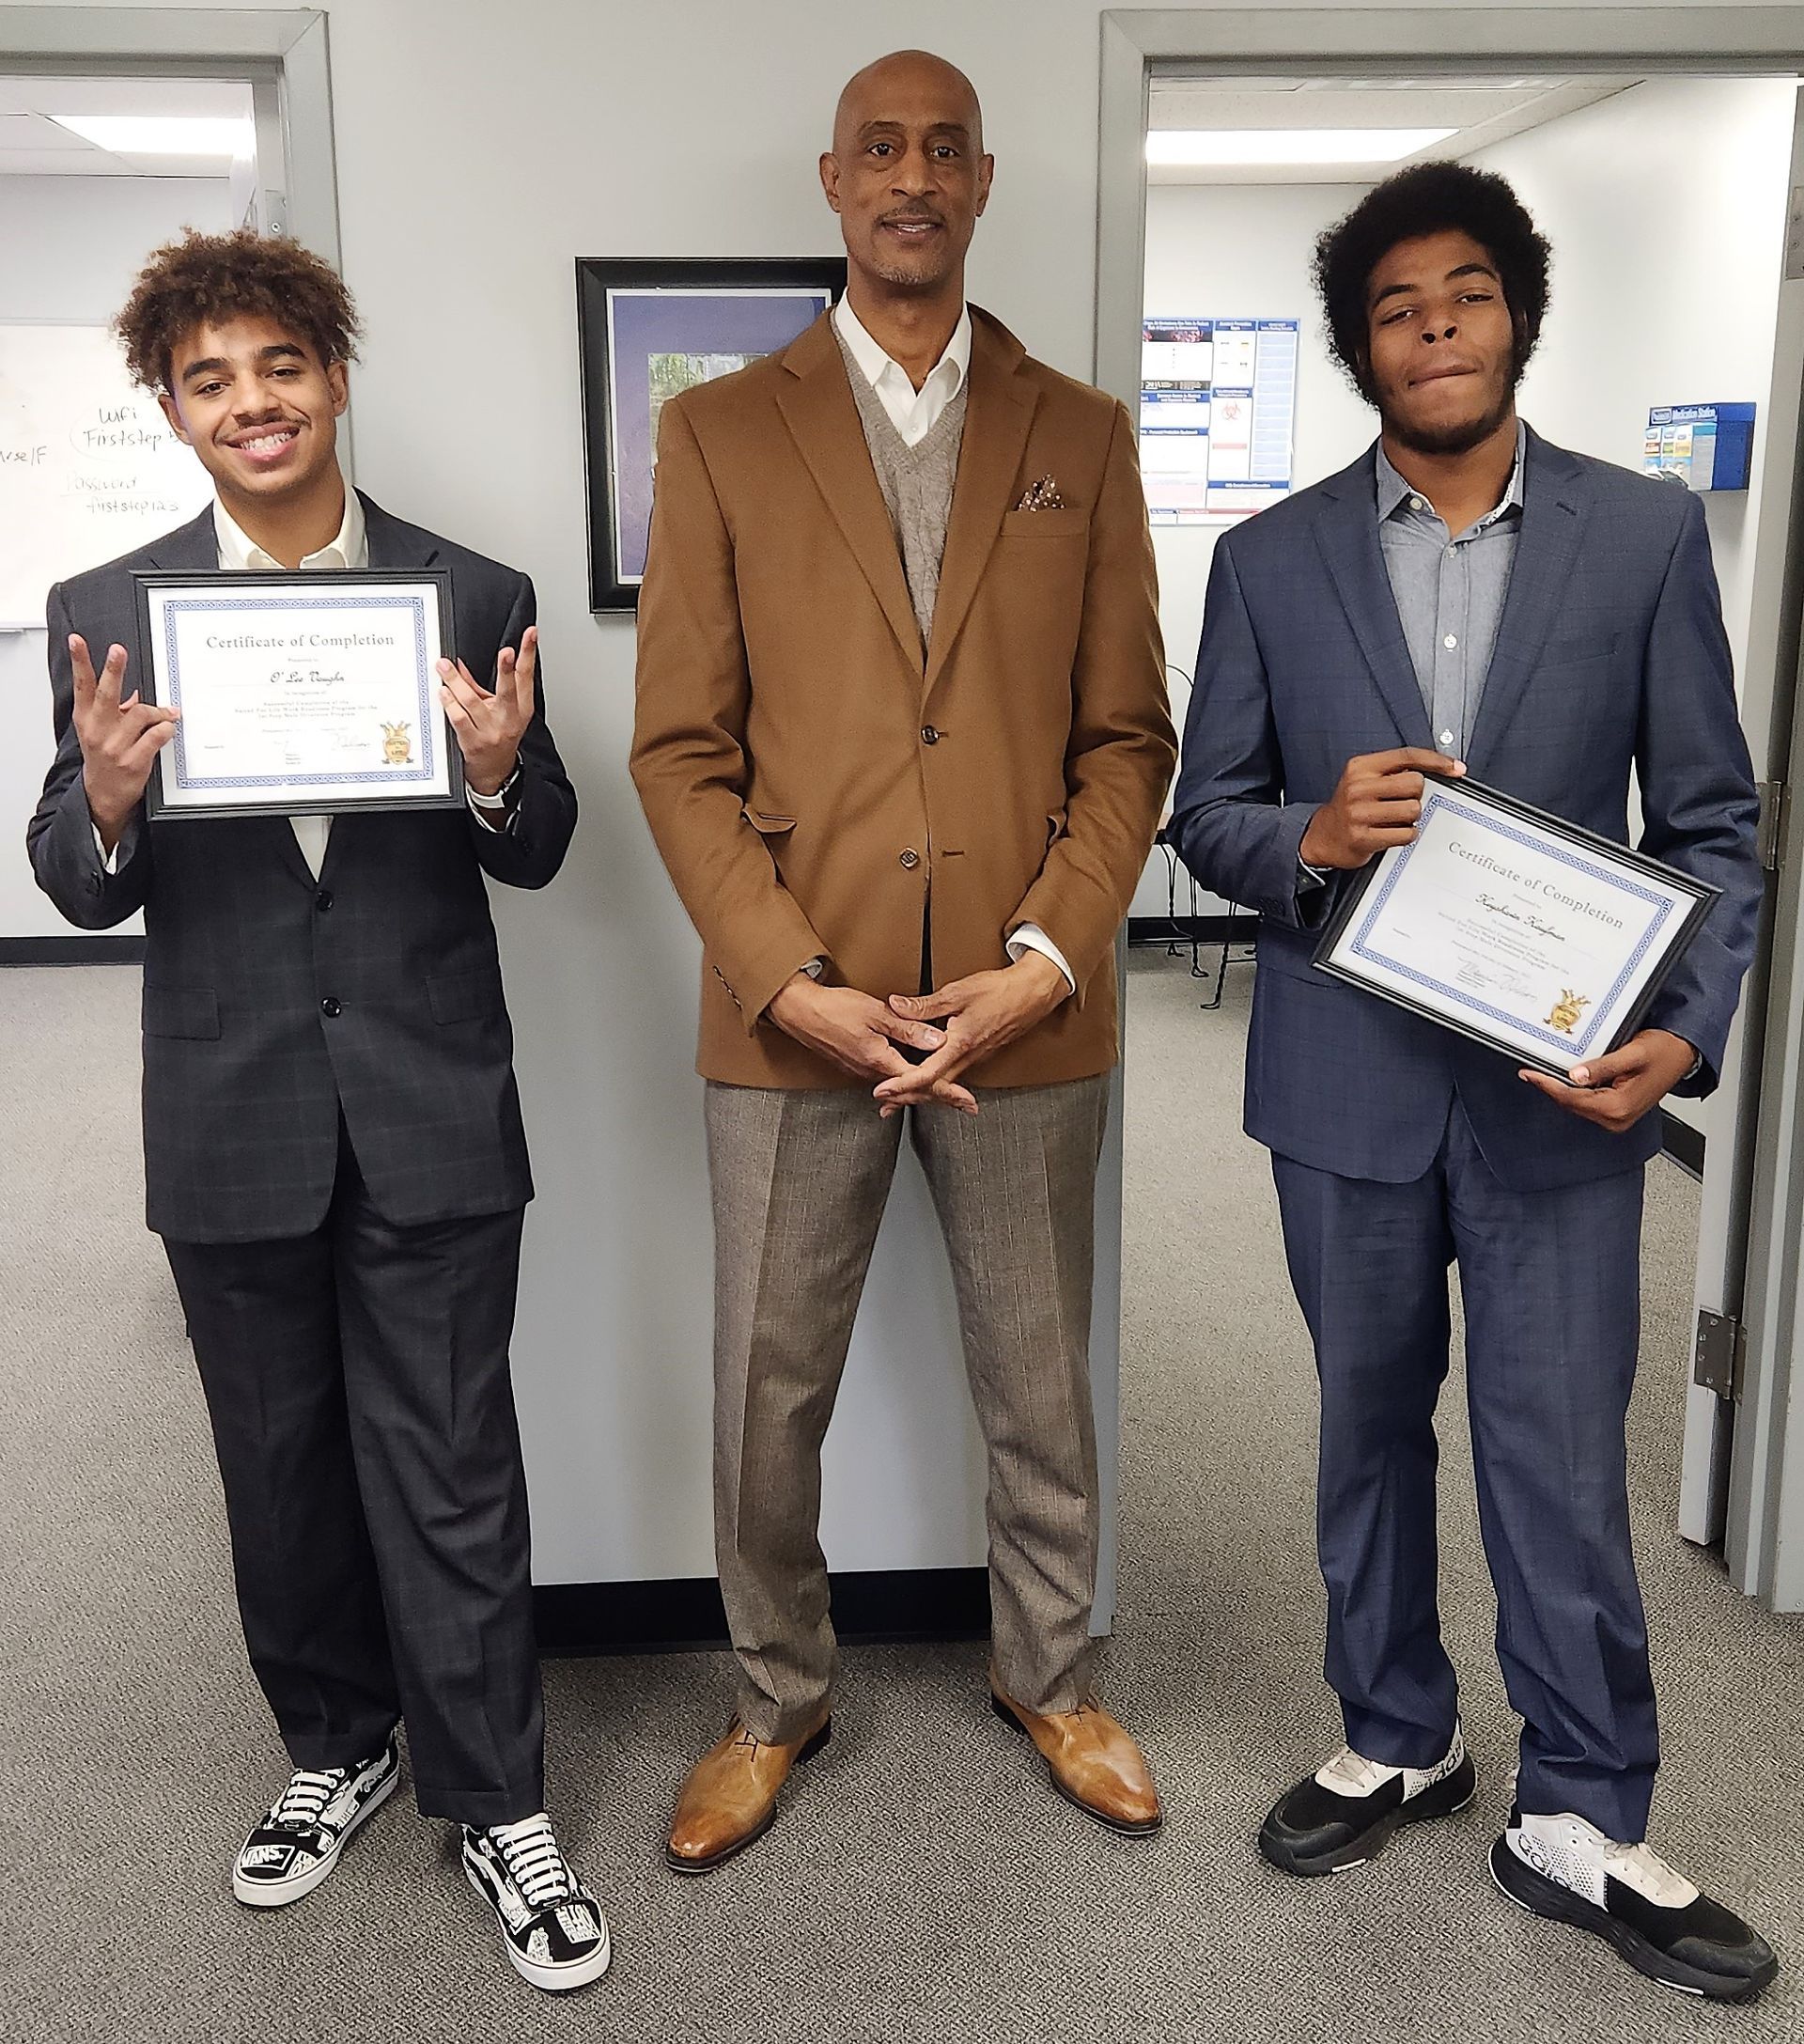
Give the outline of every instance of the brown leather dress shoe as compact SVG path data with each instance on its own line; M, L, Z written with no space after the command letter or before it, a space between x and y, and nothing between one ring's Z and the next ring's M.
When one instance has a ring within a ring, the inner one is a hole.
M1040 1716L1016 1702L992 1680L992 1708L998 1717L1030 1738L1044 1757L1052 1785L1065 1798L1098 1821L1122 1833L1143 1836L1158 1831L1163 1820L1158 1793L1145 1759L1131 1736L1093 1700L1070 1711Z
M723 1864L760 1837L775 1819L778 1792L794 1766L814 1756L831 1739L831 1717L824 1717L815 1728L791 1744L760 1742L736 1717L725 1735L694 1764L681 1791L666 1848L666 1861L674 1870L690 1875L706 1873Z

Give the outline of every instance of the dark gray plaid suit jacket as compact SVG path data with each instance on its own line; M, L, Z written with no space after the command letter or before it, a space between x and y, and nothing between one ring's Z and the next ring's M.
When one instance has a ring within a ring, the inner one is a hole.
M1247 1052L1246 1128L1255 1140L1297 1162L1348 1178L1408 1183L1430 1166L1457 1093L1490 1169L1518 1192L1582 1182L1634 1167L1659 1147L1658 1115L1616 1136L1566 1113L1519 1081L1516 1062L1316 972L1311 957L1341 881L1299 897L1298 851L1309 821L1352 757L1404 745L1432 747L1431 730L1381 554L1373 454L1249 522L1217 543L1170 834L1202 883L1261 913L1258 975ZM1646 1023L1680 1034L1703 1054L1703 1069L1677 1091L1703 1095L1715 1085L1742 980L1752 957L1763 884L1754 846L1758 809L1701 502L1684 490L1554 446L1528 434L1524 510L1511 583L1466 760L1472 775L1603 835L1627 842L1631 776L1640 789L1641 849L1724 890L1696 939L1658 992Z
M450 810L337 816L317 882L285 818L131 820L109 875L94 843L73 721L69 634L80 632L96 653L117 642L132 655L125 687L142 668L131 569L210 570L218 565L211 511L140 552L56 586L48 605L56 757L26 835L37 881L70 922L98 930L145 910L144 1123L148 1226L163 1236L199 1242L247 1241L305 1235L322 1223L334 1185L341 1111L372 1199L388 1221L405 1226L511 1209L533 1195L513 1068L512 1038L484 879L537 889L559 870L578 808L540 705L522 744L520 810L506 835ZM533 587L524 575L392 518L365 497L372 568L450 567L459 654L481 680L537 617Z

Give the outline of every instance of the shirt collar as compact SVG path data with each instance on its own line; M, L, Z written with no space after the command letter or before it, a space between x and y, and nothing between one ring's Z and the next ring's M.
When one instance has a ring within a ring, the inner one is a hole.
M338 535L325 547L304 556L300 566L304 570L355 569L367 565L367 542L365 515L355 490L346 486L345 509ZM212 508L218 555L221 567L230 570L278 570L280 565L245 534L216 496Z
M1376 447L1376 507L1380 523L1391 518L1400 506L1416 494L1412 487L1386 456L1381 439ZM1525 500L1524 481L1527 429L1525 422L1518 418L1515 461L1509 487L1501 502L1476 524L1482 526L1491 523L1512 509L1522 509Z
M848 296L842 295L833 311L834 327L867 382L875 388L892 372L900 378L912 395L912 380L869 334L851 307ZM967 304L941 357L922 385L923 391L938 377L949 382L948 397L954 396L968 375L972 341L972 323Z

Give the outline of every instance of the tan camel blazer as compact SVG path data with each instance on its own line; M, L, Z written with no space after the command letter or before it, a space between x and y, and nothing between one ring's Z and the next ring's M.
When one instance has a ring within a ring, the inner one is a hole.
M1007 963L1006 938L1021 922L1038 923L1070 963L1080 990L1034 1030L967 1074L977 1085L1034 1085L1096 1075L1117 1058L1114 939L1149 851L1175 757L1134 428L1121 404L1032 360L1000 322L974 308L968 408L930 645L924 650L895 539L829 317L782 352L663 404L650 549L640 605L633 776L660 850L706 948L698 1069L727 1084L799 1087L857 1084L760 1018L775 992L810 959L825 958L827 979L880 996L919 991L925 913L936 984ZM1063 507L1018 508L1042 478Z

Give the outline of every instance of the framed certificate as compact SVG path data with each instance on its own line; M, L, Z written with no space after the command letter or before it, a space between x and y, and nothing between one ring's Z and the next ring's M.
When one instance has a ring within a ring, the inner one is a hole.
M443 711L436 663L455 655L449 569L397 571L134 572L144 669L137 681L146 698L180 710L176 735L162 752L146 795L151 820L180 816L335 813L369 808L456 807L463 801L461 755Z
M1694 935L1720 889L1479 784L1429 778L1415 841L1385 851L1359 873L1326 928L1313 960L1319 969L1504 1053L1519 1063L1564 1078L1575 1065L1608 1052L1634 1032L1661 981Z

